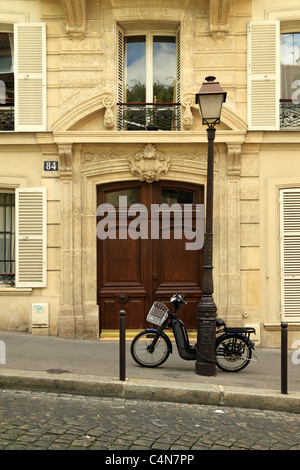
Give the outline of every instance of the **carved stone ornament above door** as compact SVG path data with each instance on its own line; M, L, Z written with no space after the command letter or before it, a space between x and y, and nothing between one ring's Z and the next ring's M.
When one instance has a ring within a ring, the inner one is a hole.
M152 144L147 144L143 150L132 157L128 158L131 173L139 178L140 181L145 181L151 183L155 181L159 181L161 174L167 174L170 167L170 157L166 156L160 152L158 152Z

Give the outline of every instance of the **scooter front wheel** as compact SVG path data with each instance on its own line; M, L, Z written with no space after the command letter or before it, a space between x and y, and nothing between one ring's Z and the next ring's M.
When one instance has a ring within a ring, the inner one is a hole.
M155 332L145 330L138 334L133 340L131 344L131 354L136 363L140 365L140 366L152 368L157 367L164 363L168 359L170 352L166 339L162 336L159 337L152 352L148 349L156 335Z

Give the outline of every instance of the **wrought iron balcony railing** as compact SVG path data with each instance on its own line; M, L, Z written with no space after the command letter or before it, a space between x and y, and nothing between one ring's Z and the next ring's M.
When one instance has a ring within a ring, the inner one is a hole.
M6 104L1 104L0 102L0 131L9 131L14 130L14 103L12 100L6 99Z
M280 99L280 128L291 128L300 127L300 100Z
M13 273L0 273L0 282L13 286L15 285L15 274Z
M118 130L163 130L167 131L174 130L180 130L180 115L181 107L180 103L117 103L118 109Z

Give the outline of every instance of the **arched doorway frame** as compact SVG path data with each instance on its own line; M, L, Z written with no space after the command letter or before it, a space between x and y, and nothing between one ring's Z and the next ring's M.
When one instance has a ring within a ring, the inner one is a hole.
M97 295L97 241L96 236L90 236L96 232L97 188L108 183L118 183L130 181L137 181L130 171L128 161L128 156L122 157L121 150L119 157L114 156L113 163L106 153L99 153L94 145L92 150L87 146L81 149L80 159L82 204L82 277L88 280L88 288L84 288L83 303L83 312L90 311L94 317L94 323L98 321L99 315ZM206 182L206 157L205 146L199 153L189 152L190 159L186 158L183 166L183 160L178 153L169 152L171 163L168 173L159 181L168 181L182 183L196 184L205 188ZM140 150L143 146L134 145L134 150L131 145L130 153L135 154L136 150ZM216 152L216 177L218 174L218 149ZM218 189L215 196L218 200ZM158 143L157 148L161 148Z

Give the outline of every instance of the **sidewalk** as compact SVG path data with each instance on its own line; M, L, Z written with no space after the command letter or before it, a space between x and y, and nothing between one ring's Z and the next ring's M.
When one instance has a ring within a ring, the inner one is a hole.
M140 368L132 359L130 353L130 341L126 341L126 381L119 380L119 340L108 340L66 339L50 336L41 336L24 333L1 331L0 340L5 343L6 363L0 365L0 388L14 388L86 395L121 397L131 399L146 399L225 406L266 409L300 413L300 365L292 364L290 351L288 363L288 394L281 394L281 351L277 349L267 349L257 348L255 352L259 358L258 362L251 361L250 365L239 373L227 373L216 369L216 376L206 377L195 374L195 361L185 361L180 358L175 348L166 363L155 369Z

